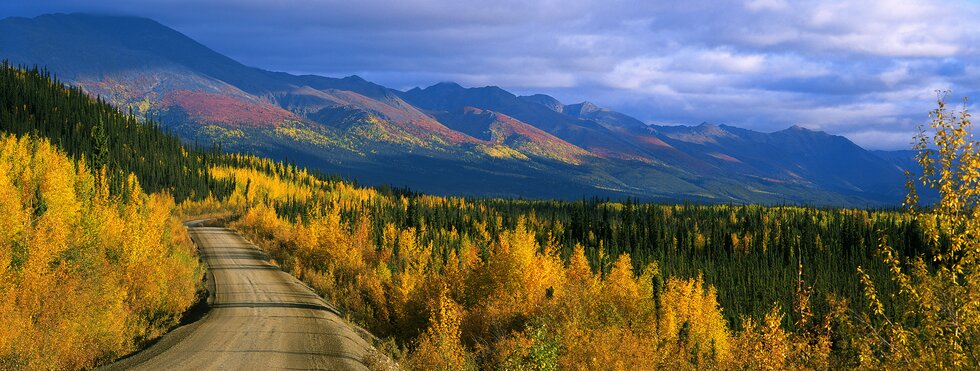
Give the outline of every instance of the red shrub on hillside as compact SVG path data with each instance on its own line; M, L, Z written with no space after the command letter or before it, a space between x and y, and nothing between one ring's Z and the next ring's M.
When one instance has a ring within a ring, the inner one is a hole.
M167 94L160 104L165 107L178 106L185 110L192 118L206 122L255 127L270 126L284 119L299 119L294 114L281 108L265 102L250 102L237 97L203 92L184 90L177 90Z

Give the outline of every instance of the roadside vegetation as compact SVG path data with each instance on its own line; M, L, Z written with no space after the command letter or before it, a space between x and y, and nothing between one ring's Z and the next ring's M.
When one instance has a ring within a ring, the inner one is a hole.
M126 194L111 194L103 172L95 173L82 161L73 161L44 138L4 135L0 140L0 299L0 369L70 369L87 368L130 352L140 343L157 336L177 323L183 311L193 303L201 271L191 241L176 215L174 199L166 194L145 194L134 175L126 180Z
M144 122L83 94L79 89L53 82L43 71L17 69L5 64L0 69L0 369L87 369L125 355L179 323L181 314L195 301L202 274L194 248L182 223L173 194L181 200L221 193L231 185L212 182L204 159L208 153L183 147L177 139L151 122Z
M267 251L276 262L342 308L346 316L384 340L383 348L409 369L465 369L856 368L978 368L980 298L977 256L980 252L980 145L972 138L969 114L948 112L942 100L916 145L924 172L910 177L910 196L903 210L823 209L797 206L667 205L593 199L574 202L435 197L398 189L361 187L284 163L247 155L184 147L149 120L138 120L49 80L43 72L3 67L0 114L3 130L17 134L0 141L0 215L13 215L0 224L0 312L0 358L3 368L75 368L91 366L123 354L174 324L192 301L201 272L178 215L233 212L241 216L232 226ZM920 205L917 196L924 188L940 194L936 205ZM68 111L89 111L91 116L56 116ZM153 180L150 195L138 184L145 178ZM40 121L41 112L60 112Z

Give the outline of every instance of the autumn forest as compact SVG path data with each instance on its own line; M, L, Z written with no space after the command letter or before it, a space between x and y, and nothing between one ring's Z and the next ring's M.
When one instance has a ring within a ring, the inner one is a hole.
M135 351L175 326L202 293L204 270L182 221L208 216L225 216L229 225L267 252L281 269L297 277L342 310L347 319L375 334L380 351L406 369L721 369L974 368L980 366L980 145L973 137L969 113L948 108L942 98L915 142L922 171L909 177L909 197L902 208L869 210L807 207L802 205L662 204L594 198L570 201L431 196L396 187L368 187L283 162L222 150L220 144L183 143L150 117L138 117L59 82L43 70L21 68L4 63L0 70L0 302L0 369L78 369L98 366ZM920 202L919 194L938 193L937 202Z

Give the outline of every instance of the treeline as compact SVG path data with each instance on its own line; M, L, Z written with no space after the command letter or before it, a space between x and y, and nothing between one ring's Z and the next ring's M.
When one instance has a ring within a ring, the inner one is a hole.
M155 121L123 112L98 98L94 99L77 87L64 85L53 78L47 71L36 68L26 69L15 67L4 61L0 66L0 131L20 135L33 134L48 139L75 159L84 158L91 169L107 168L107 180L112 191L125 195L129 173L135 174L148 192L166 191L179 202L186 199L202 199L212 195L218 198L226 196L233 185L229 182L216 181L209 174L209 161L220 157L220 148L187 147L174 135L166 131Z

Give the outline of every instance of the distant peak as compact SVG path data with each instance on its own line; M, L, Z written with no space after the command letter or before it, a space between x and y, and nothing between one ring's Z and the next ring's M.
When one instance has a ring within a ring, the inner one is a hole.
M457 92L463 91L466 89L458 84L454 82L440 82L420 90L428 94L435 94L442 95Z
M87 13L76 12L70 13L62 13L52 13L39 15L35 17L35 19L48 18L105 18L128 19L137 19L152 20L144 17L125 15L103 15Z
M704 122L694 128L694 131L704 135L715 137L730 136L735 135L722 126L714 123Z
M781 131L778 131L774 133L791 134L805 136L834 136L824 131L807 128L800 125L794 125L790 127Z
M583 102L576 104L565 106L565 111L570 114L575 116L579 116L595 112L602 111L602 108L592 103L587 101L583 101Z
M798 124L795 124L788 128L787 131L797 131L802 132L817 133L821 133L825 134L827 133L821 130L818 130L805 127Z
M37 20L65 21L66 20L73 21L90 22L94 21L101 22L139 22L150 25L165 27L154 19L144 17L127 15L110 15L100 14L80 13L77 12L73 13L55 13L38 15L32 19Z
M817 134L815 133L819 133L826 134L823 131L810 129L800 125L796 124L784 130L786 132L812 133Z
M446 82L440 82L429 87L429 88L446 89L464 89L462 86L454 82L444 81Z
M351 76L344 77L342 80L348 81L359 82L366 82L366 80L361 77L357 75L349 75Z
M537 104L542 105L556 112L560 113L564 111L564 105L559 101L555 98L545 94L533 94L535 95L523 96L518 97L525 101Z
M504 93L507 95L513 95L513 94L506 90L498 86L494 85L489 85L491 86L487 86L480 88L476 89L494 93Z
M544 100L552 100L557 101L557 99L548 95L544 94L534 94L532 95L526 96L522 96L522 98L526 98Z

